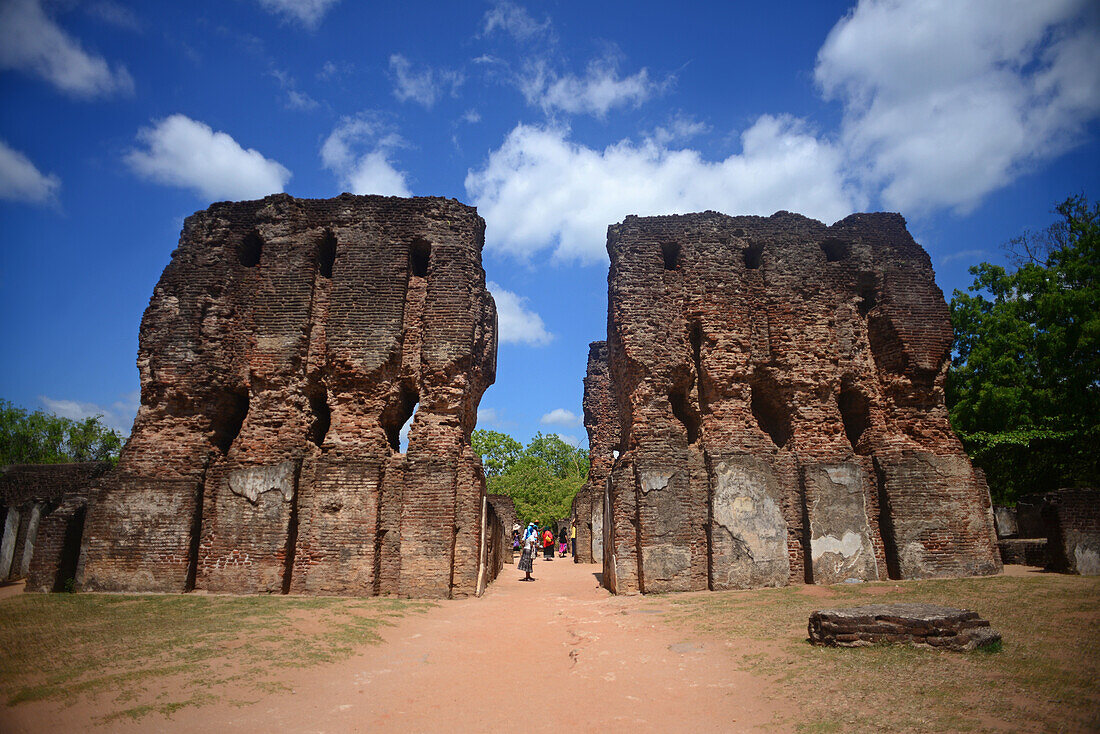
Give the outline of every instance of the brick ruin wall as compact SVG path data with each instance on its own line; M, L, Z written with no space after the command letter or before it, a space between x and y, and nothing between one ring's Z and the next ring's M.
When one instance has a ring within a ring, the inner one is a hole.
M1069 488L1047 493L1042 497L1040 515L1046 531L1046 568L1051 571L1084 575L1100 575L1100 489L1090 488Z
M0 539L0 580L26 576L25 590L43 592L66 590L67 583L75 581L81 540L88 505L92 500L101 479L112 468L108 462L83 462L78 463L43 465L13 465L0 468L0 526L3 530Z
M389 594L411 597L465 596L477 588L484 481L479 458L469 445L478 402L496 375L496 312L480 263L485 224L472 208L444 198L407 199L344 195L330 200L303 200L280 194L258 201L217 204L186 219L178 248L155 289L140 329L138 362L142 400L130 439L88 518L80 583L86 590L183 591L193 588L236 593ZM406 451L401 451L401 428L414 413Z
M952 337L947 306L935 282L929 257L912 239L900 214L855 214L831 226L785 211L769 217L735 217L710 212L685 216L631 217L609 229L609 351L613 390L621 419L621 454L611 467L603 582L616 592L721 589L839 581L991 574L1000 571L990 500L949 425L942 391Z
M585 427L588 433L590 466L586 483L578 492L573 501L572 513L576 530L577 552L576 563L600 563L603 559L603 520L605 487L614 459L613 452L619 447L619 418L611 385L607 341L597 341L590 344L586 375L584 379L583 408Z
M518 521L514 501L510 496L502 494L488 494L488 500L502 526L503 539L502 563L513 563L515 559L512 544L512 527Z

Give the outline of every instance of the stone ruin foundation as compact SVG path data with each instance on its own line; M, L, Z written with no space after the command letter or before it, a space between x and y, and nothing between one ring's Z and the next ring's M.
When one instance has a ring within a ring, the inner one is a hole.
M112 468L108 462L81 462L77 463L42 465L11 465L0 468L0 582L21 577L26 577L25 590L39 592L64 591L74 587L87 508L95 493L99 481Z
M809 639L812 644L837 647L857 647L889 643L897 643L959 651L967 651L1000 643L1002 636L975 612L921 603L893 603L814 611L810 616L808 626Z
M789 584L993 574L1001 569L988 493L949 426L942 390L952 338L948 310L926 253L912 239L900 214L855 214L831 226L785 211L766 217L706 214L631 218L609 228L607 248L610 256L608 329L609 393L619 416L618 452L604 494L604 583L615 592L650 592L778 586ZM592 443L592 466L609 463L609 447Z
M587 481L574 498L572 512L576 533L577 548L575 561L579 563L598 563L603 561L604 524L603 520L605 487L619 442L619 418L614 397L611 391L607 342L598 341L590 344L583 400L584 423L588 434L590 465Z
M138 355L142 400L130 440L88 516L81 585L87 590L331 594L445 597L473 594L492 572L489 540L495 515L487 505L480 459L469 445L480 397L496 376L496 311L480 264L485 225L474 209L441 197L407 199L345 195L329 200L306 200L278 194L259 201L217 204L186 219L178 248L157 285L141 324ZM412 416L407 450L402 447L401 429Z

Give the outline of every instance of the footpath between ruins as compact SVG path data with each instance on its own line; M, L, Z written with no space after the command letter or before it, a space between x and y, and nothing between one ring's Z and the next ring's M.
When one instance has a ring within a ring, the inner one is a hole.
M536 730L541 731L747 731L791 717L790 704L768 698L768 681L738 669L724 642L671 626L660 613L668 599L637 596L612 596L598 584L599 565L540 559L535 563L535 583L518 582L522 574L508 564L481 598L447 601L423 614L409 615L381 632L384 640L339 663L285 671L285 689L244 707L223 702L180 710L167 719L157 716L111 723L109 731L158 732L414 732ZM102 715L94 699L59 709L58 705L30 704L7 710L13 731L78 731ZM234 700L234 691L219 691L221 701ZM783 725L767 727L769 731L785 731Z

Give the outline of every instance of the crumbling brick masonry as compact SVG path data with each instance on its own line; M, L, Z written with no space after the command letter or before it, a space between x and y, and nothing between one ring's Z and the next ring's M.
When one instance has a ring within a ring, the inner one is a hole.
M613 390L621 419L621 455L613 464L607 497L609 540L604 549L604 581L612 590L649 592L776 586L797 582L832 583L845 580L992 574L1000 570L990 502L948 422L942 389L952 337L948 311L926 253L912 239L900 214L857 214L830 226L786 211L767 217L734 217L710 212L683 216L631 217L608 229L610 255L608 337Z
M605 486L614 460L613 452L619 447L619 418L610 379L607 344L604 340L590 343L583 399L584 421L589 440L590 467L586 483L573 499L573 514L576 530L577 552L576 561L582 563L600 563L603 558L603 506Z
M330 200L303 200L280 194L257 201L217 204L186 219L178 248L156 287L141 325L138 361L143 402L117 469L88 515L82 584L85 589L328 594L393 594L412 597L462 596L476 592L481 544L483 473L469 440L480 398L495 376L497 314L480 265L485 223L472 208L444 198L406 199L345 195ZM405 451L400 432L415 410Z

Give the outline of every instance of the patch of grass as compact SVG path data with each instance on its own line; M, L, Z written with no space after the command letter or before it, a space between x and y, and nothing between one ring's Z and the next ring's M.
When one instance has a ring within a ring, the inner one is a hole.
M744 654L739 659L742 668L771 677L781 697L796 701L804 715L795 724L799 731L972 731L1001 730L1100 731L1100 579L1036 573L1028 576L896 582L828 587L829 598L809 595L803 587L701 594L669 598L670 618L681 624L729 638L754 640L769 653ZM1004 634L1003 643L980 651L961 653L896 646L853 648L818 648L807 643L807 618L812 610L877 603L921 601L974 610Z
M407 614L422 612L435 605L429 602L388 599L305 598L276 596L25 594L0 601L0 699L9 707L32 701L52 700L72 702L82 696L107 695L116 707L101 723L159 715L167 716L185 706L199 706L219 699L210 692L232 682L251 687L260 695L284 689L285 685L271 679L270 673L289 666L302 667L336 661L382 639L378 629Z

